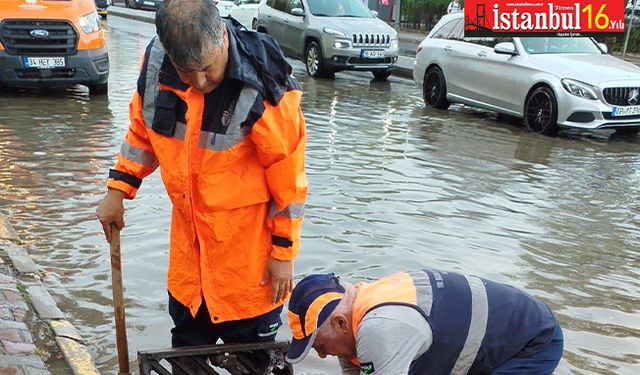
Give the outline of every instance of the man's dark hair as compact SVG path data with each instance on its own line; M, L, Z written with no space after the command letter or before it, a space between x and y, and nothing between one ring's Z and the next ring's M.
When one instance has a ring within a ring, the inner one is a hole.
M163 4L157 11L155 21L157 34L166 52L174 63L182 69L190 71L203 68L203 55L209 52L212 47L223 47L223 41L224 23L213 0L165 0Z

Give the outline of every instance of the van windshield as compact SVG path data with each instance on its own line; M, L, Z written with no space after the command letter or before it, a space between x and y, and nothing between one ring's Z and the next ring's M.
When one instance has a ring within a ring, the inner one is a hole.
M372 18L373 16L369 10L362 1L358 0L308 0L309 11L315 16L322 17L345 17L368 18Z

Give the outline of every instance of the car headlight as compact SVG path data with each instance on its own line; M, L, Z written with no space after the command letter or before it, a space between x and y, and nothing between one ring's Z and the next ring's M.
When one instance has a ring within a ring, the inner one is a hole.
M347 36L347 34L341 31L326 27L322 30L326 33L334 36L345 37Z
M84 16L79 18L79 23L83 31L88 34L96 32L100 30L100 24L99 17L95 9L94 11Z
M348 41L335 41L334 44L334 48L339 49L344 49L351 48L351 43Z
M398 40L391 40L390 47L391 49L395 49L394 50L399 48L399 44Z
M584 98L594 100L598 99L596 92L593 86L582 82L571 79L562 79L562 84L565 90L573 95Z

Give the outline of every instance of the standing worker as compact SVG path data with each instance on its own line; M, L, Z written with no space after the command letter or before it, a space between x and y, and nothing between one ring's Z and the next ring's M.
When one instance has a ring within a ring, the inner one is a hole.
M457 13L457 12L461 11L461 8L458 0L452 0L448 5L447 10L447 14Z
M288 350L287 359L291 364L302 361L312 346L323 359L328 355L339 356L342 374L411 375L464 375L505 374L551 375L562 355L563 347L562 330L557 320L546 305L528 294L510 286L475 277L447 272L421 270L413 272L401 272L371 283L348 284L342 282L332 274L306 276L294 289L289 304L289 322L294 338Z
M111 240L111 222L121 229L125 226L123 199L134 199L143 179L158 167L173 207L172 212L168 277L169 311L175 325L171 331L173 347L214 344L219 339L225 342L273 341L281 323L280 314L293 285L293 261L299 250L303 208L307 192L307 181L304 167L306 134L304 118L300 107L301 89L276 42L266 34L245 31L238 22L222 20L214 3L209 0L169 0L156 12L156 35L146 49L136 89L130 104L130 125L115 166L109 173L108 190L96 212L107 240Z

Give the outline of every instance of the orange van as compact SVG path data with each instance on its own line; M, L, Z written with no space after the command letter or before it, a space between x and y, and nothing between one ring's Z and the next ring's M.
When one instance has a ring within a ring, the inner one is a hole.
M108 86L109 60L100 23L94 0L0 0L0 83L7 86L29 88L61 88L80 84L88 86L91 94L106 94Z

